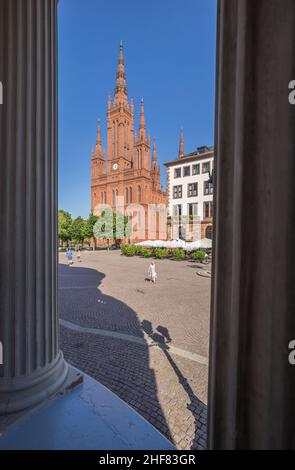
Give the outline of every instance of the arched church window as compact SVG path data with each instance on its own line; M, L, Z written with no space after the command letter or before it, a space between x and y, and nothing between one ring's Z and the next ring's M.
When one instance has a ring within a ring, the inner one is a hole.
M125 193L125 204L128 204L128 188L126 188Z
M130 186L129 193L130 197L129 198L130 203L132 203L132 189Z
M115 203L115 190L112 190L112 204L114 207Z
M138 186L138 203L141 203L141 188L142 187Z

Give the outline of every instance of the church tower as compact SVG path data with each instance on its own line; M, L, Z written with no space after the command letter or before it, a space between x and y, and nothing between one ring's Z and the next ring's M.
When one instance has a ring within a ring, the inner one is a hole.
M145 228L132 234L131 239L139 241L148 237L149 209L150 204L167 204L166 194L161 187L161 181L160 168L157 162L156 142L153 146L153 151L151 160L151 140L146 128L144 103L142 99L140 106L139 132L135 133L134 118L134 104L132 99L128 99L122 42L120 46L116 78L116 84L113 99L109 95L107 109L107 155L102 148L100 121L98 125L95 149L91 151L91 166L92 170L91 187L91 209L99 212L107 204L114 211L118 209L122 212L126 211L128 217L133 217L131 213L134 207L140 204L141 208L140 216L142 221L145 221ZM156 223L150 236L159 239L159 227Z
M107 126L108 135L107 139L108 145L108 174L116 173L116 172L132 168L133 162L134 125L134 108L133 101L128 102L128 98L123 53L123 46L121 42L120 49L115 92L113 102L110 97L108 101Z

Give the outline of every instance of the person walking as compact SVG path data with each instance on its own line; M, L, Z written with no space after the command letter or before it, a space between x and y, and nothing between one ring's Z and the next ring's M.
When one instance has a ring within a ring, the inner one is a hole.
M77 259L80 264L81 261L81 253L80 249L78 249L77 254Z
M70 248L68 248L66 255L68 262L68 266L72 266L73 262L73 257L72 252Z
M156 281L157 276L156 269L154 261L152 261L149 267L148 272L148 276L149 280L153 282L154 284Z

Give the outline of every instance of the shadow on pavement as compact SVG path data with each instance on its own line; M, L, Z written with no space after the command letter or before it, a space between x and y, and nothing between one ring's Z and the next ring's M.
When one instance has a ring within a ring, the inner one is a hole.
M156 343L160 347L177 377L180 385L181 385L188 396L190 403L188 403L187 408L192 414L194 418L195 422L195 434L192 445L192 449L196 449L198 446L199 440L203 435L203 431L199 427L203 423L199 423L198 416L196 412L200 407L205 407L205 404L197 398L187 380L183 375L181 371L172 357L169 351L169 343L171 343L172 339L169 332L167 328L161 325L157 326L156 331L154 331L151 321L143 320L142 325L143 331L148 335L150 339Z
M142 327L136 313L126 304L110 296L104 294L98 289L106 275L93 269L81 267L71 267L59 264L59 314L61 318L84 327L99 328L106 330L125 332L142 338L142 344L120 340L116 338L99 336L82 332L74 332L61 326L61 347L68 362L85 372L110 389L129 404L152 424L173 443L173 441L169 428L158 399L157 385L154 371L149 366L149 348L144 339Z
M206 409L206 405L197 398L187 380L184 376L171 355L169 350L172 339L167 328L161 325L157 326L155 331L151 322L146 320L140 322L136 313L126 304L108 295L103 294L100 289L103 284L104 274L94 269L80 267L71 267L59 264L59 314L61 318L84 327L95 328L132 335L141 338L141 344L122 340L117 338L100 336L90 333L71 331L61 326L61 345L67 361L91 376L110 389L129 404L152 424L173 443L172 434L159 401L157 384L154 370L149 367L150 359L149 346L145 340L144 332L162 351L188 398L187 408L193 416L195 432L191 449L200 448L200 440L204 435L204 428L205 424L200 422L200 410ZM201 447L205 448L205 442Z

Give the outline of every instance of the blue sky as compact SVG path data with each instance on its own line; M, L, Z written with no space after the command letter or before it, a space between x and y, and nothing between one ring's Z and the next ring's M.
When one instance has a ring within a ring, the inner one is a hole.
M216 0L60 0L59 5L59 198L59 207L71 212L73 216L81 215L86 217L90 210L90 152L96 138L97 118L101 119L103 144L106 148L106 115L108 93L113 97L120 39L124 45L124 55L129 97L134 97L137 128L140 101L143 97L145 102L146 123L152 137L156 137L159 163L174 159L178 151L180 128L184 128L185 152L193 151L197 146L213 144L214 126L215 45L216 23ZM161 165L162 181L165 186L165 168Z

